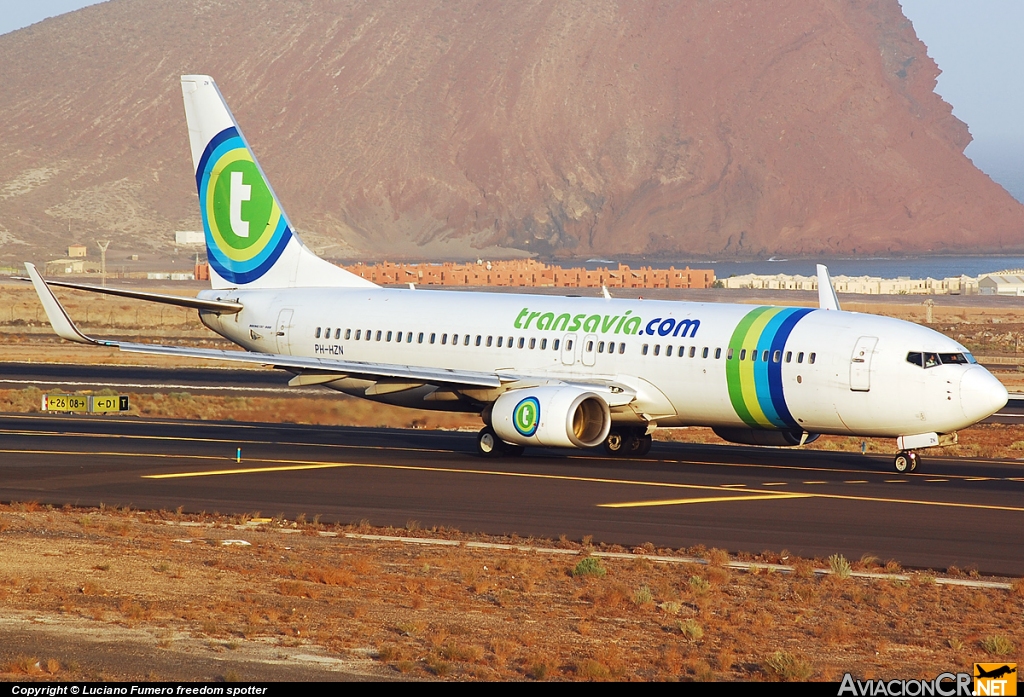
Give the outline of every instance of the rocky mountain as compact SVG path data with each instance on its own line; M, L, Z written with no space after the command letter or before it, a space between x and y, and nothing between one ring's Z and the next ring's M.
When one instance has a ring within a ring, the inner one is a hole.
M117 247L165 250L173 245L173 230L200 228L178 77L182 73L213 74L300 233L311 246L331 257L450 258L534 253L573 256L755 257L1024 251L1024 208L962 155L971 135L933 90L938 70L895 0L634 0L113 0L0 36L0 261L56 254L70 242L110 237Z

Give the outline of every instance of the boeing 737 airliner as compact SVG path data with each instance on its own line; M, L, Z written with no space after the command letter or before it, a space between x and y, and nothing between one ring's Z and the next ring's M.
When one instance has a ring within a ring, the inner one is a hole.
M95 339L81 334L31 263L25 266L56 332L65 339L137 352L268 364L294 373L289 385L320 385L364 398L407 407L480 413L485 427L478 434L478 452L485 456L519 454L525 446L604 448L609 454L644 455L650 448L652 431L657 427L710 426L722 438L735 443L784 446L805 444L824 434L895 438L897 472L917 469L917 449L956 442L956 432L998 411L1007 403L1007 390L956 341L926 328L889 318L841 311L826 270L819 266L819 308L806 308L381 288L315 256L299 239L212 78L193 74L180 79L213 287L192 299L64 282L50 284L196 308L204 324L246 351L209 350Z

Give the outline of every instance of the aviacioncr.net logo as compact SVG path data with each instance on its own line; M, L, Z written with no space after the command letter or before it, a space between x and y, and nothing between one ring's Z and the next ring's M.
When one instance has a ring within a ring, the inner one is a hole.
M539 401L534 397L527 397L520 401L515 408L513 412L513 422L516 429L521 435L528 437L534 435L539 425L539 416L540 408Z
M215 167L210 178L208 194L211 205L211 229L216 232L220 242L232 249L240 251L247 250L265 240L273 222L274 214L274 203L273 198L260 172L246 150L238 149L225 153Z

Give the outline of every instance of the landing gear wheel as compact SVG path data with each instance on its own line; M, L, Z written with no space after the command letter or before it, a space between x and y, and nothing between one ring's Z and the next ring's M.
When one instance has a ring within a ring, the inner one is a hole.
M894 467L897 472L902 474L917 468L916 467L916 454L908 451L901 451L895 456L894 463Z
M653 440L651 435L647 434L636 436L636 445L630 454L637 457L642 457L648 454L651 449Z
M911 450L909 453L910 461L910 471L912 472L916 471L917 468L921 461L921 457Z
M485 426L477 435L477 449L478 455L485 457L499 457L505 453L506 445L494 432L489 426Z
M620 429L616 428L611 430L604 443L604 448L607 454L614 456L627 456L632 454L635 449L637 441L636 437L632 430L628 429Z

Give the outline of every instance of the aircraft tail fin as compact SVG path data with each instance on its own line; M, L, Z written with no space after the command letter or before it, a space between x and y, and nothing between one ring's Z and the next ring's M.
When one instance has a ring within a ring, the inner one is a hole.
M203 75L183 75L181 83L213 288L371 287L375 285L318 257L303 244L296 234L213 79Z

